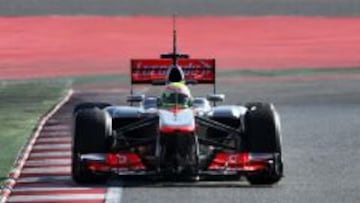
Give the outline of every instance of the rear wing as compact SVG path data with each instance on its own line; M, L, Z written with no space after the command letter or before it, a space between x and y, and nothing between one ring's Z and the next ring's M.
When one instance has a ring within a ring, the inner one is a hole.
M131 84L156 84L157 81L165 81L167 72L169 68L173 62L171 59L164 58L162 59L131 59ZM186 82L190 81L197 84L215 84L215 59L196 59L178 58L177 63L182 69L184 73Z

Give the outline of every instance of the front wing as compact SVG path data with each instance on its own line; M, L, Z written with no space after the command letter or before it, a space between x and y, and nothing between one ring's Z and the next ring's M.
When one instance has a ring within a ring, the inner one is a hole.
M234 153L218 152L213 158L205 169L199 169L197 174L192 174L200 177L213 176L244 176L255 173L259 173L268 171L274 166L274 162L280 154L264 153ZM164 176L158 169L148 169L137 154L132 152L127 152L125 153L101 153L83 154L80 158L85 167L95 173L110 173L122 176Z

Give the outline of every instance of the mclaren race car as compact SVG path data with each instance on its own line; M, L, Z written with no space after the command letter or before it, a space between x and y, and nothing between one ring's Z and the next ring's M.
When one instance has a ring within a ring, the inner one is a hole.
M117 175L121 177L151 177L180 180L184 179L199 180L215 177L239 179L244 176L251 184L275 184L283 177L283 167L281 147L281 135L279 115L272 104L264 103L250 103L243 105L215 105L224 100L225 95L215 93L215 59L192 59L187 55L176 53L176 32L174 32L174 41L173 52L169 54L163 54L160 59L136 59L131 61L131 93L128 98L129 106L115 106L104 103L83 103L76 106L74 110L74 118L72 156L72 177L75 182L82 183L89 183L107 180L110 175ZM134 93L132 87L137 84L164 85L164 90L159 97L148 97ZM192 97L188 85L212 84L214 88L212 93L204 97Z

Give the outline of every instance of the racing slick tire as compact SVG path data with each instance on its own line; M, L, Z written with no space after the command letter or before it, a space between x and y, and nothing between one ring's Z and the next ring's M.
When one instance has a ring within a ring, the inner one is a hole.
M283 167L281 149L281 132L280 121L279 116L274 107L273 104L263 103L251 103L244 105L249 109L245 116L245 141L247 150L251 153L270 153L275 154L274 164L268 170L248 175L247 179L251 184L256 185L262 184L269 185L277 183L283 176Z
M80 111L76 114L74 123L73 134L72 157L72 177L75 182L80 183L92 183L103 182L107 180L108 176L107 174L97 174L86 168L85 163L81 162L80 156L81 154L92 153L104 153L108 152L108 146L107 139L110 135L112 130L111 118L107 113L97 108L88 108Z
M86 103L81 103L75 106L73 110L73 115L74 115L81 110L88 109L98 108L99 109L103 109L109 106L111 106L111 104L102 102L84 102Z

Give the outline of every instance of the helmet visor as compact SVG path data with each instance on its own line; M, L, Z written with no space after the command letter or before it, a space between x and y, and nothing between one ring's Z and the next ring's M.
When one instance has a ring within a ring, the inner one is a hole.
M169 106L171 105L172 106L178 105L183 107L187 105L189 101L189 97L186 95L178 93L168 93L163 96L163 101L162 101L164 105Z

